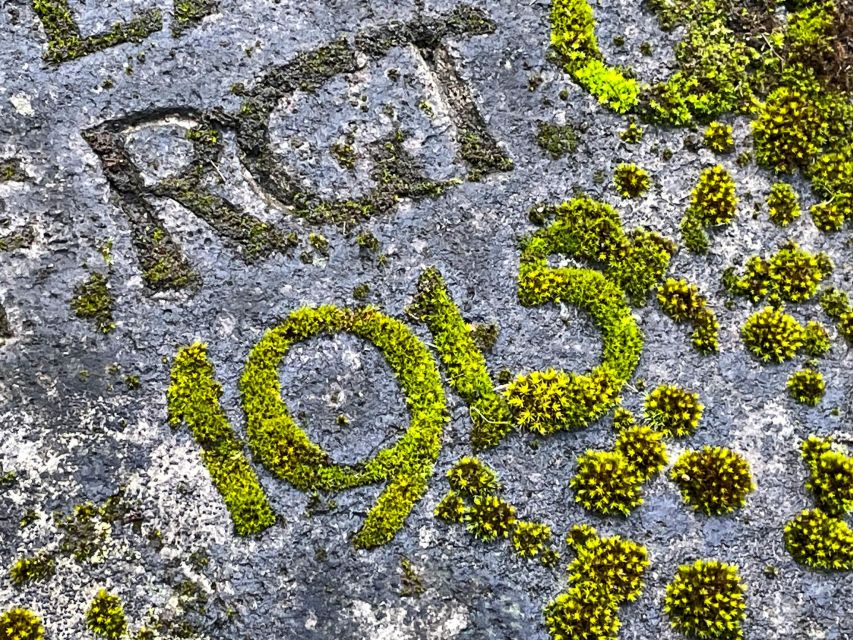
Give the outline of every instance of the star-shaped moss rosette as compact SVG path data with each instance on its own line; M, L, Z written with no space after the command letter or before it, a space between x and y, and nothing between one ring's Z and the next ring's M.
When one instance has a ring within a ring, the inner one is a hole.
M746 588L739 575L737 566L714 560L698 560L692 564L680 566L673 580L667 585L664 606L673 628L689 637L704 640L739 640L743 639L742 623L745 617L746 604L745 600Z
M0 617L0 640L43 640L45 631L43 626L39 617L30 610L20 607L16 607L3 613Z
M709 515L723 515L744 506L747 496L755 487L748 462L740 455L726 448L706 446L699 450L691 450L682 454L669 473L669 477L678 487L685 502L694 509Z
M692 434L697 427L703 415L704 405L700 402L698 393L692 392L677 386L664 384L659 386L646 396L644 403L644 419L648 424L668 437L683 437Z

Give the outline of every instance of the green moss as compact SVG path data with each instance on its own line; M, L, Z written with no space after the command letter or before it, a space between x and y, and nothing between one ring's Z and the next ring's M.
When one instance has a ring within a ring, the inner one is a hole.
M810 472L806 487L813 495L817 506L829 516L839 516L853 512L853 458L841 451L836 450L829 438L819 438L812 436L803 443L802 453Z
M655 429L670 437L683 437L693 433L702 417L704 406L700 403L698 394L673 385L660 385L647 395L644 402L644 419Z
M297 310L268 332L251 351L240 382L249 445L257 458L270 472L304 491L333 492L388 481L387 486L369 512L362 527L354 538L358 547L374 547L388 542L402 526L410 511L425 492L441 445L440 440L446 418L446 405L438 372L426 347L406 326L370 307L347 309L326 306ZM353 465L335 464L322 448L315 444L295 421L282 400L278 368L291 346L320 334L333 335L342 332L350 333L376 346L386 359L402 389L411 417L410 428L394 445L380 451L372 459Z
M173 428L185 423L202 449L201 456L214 484L224 500L238 535L248 535L258 533L274 524L276 517L236 435L229 424L220 402L222 388L215 378L213 366L207 358L205 345L197 343L179 350L171 370L171 384L167 393L169 421Z
M567 543L577 555L566 570L572 585L583 585L597 586L603 590L619 604L636 600L642 593L642 579L650 564L646 548L634 542L618 536L600 537L595 529L587 525L574 525L567 536Z
M625 426L619 430L614 448L615 452L623 456L633 468L640 481L645 483L665 468L668 462L666 447L663 441L663 434L644 425Z
M791 316L776 308L766 307L748 317L741 331L741 337L747 349L757 358L763 362L774 362L779 363L792 359L803 345L803 327Z
M401 575L400 597L417 597L421 595L425 592L425 588L423 580L411 561L405 557L400 560Z
M491 541L501 538L508 538L516 523L516 508L504 500L494 495L478 494L473 497L472 504L465 514L464 521L469 532L482 541Z
M0 640L44 640L44 629L38 616L29 610L21 607L17 607L5 611L0 617Z
M787 391L797 402L811 406L816 406L823 398L825 394L826 384L821 373L812 369L806 369L792 373L786 384Z
M44 580L54 575L55 571L55 559L51 554L44 552L40 552L33 556L21 558L16 561L9 570L9 576L12 583L18 586L31 582Z
M95 596L86 614L86 624L90 631L96 635L113 640L118 640L127 632L127 621L121 600L118 596L109 593L103 588Z
M786 548L796 562L814 569L841 571L853 571L853 531L845 521L828 515L818 508L803 511L785 525L784 536Z
M630 119L626 128L619 133L620 139L629 144L639 144L642 140L645 133L645 129L637 123L636 119Z
M692 638L728 640L743 640L741 625L745 615L746 604L745 600L746 588L739 575L737 567L714 560L698 560L691 565L680 565L672 582L667 585L664 609L675 629Z
M218 0L175 0L174 5L174 19L172 25L172 32L173 36L178 37L191 28L201 22L204 17L213 13L218 10Z
M101 273L92 273L88 280L77 285L74 290L74 297L71 304L75 314L79 317L93 321L98 330L106 334L114 330L115 326L113 317L114 301L108 287L108 279Z
M495 390L487 369L485 359L475 342L475 337L451 297L444 281L437 269L429 269L421 275L418 287L418 297L409 312L425 323L433 336L433 342L439 357L448 374L448 380L452 387L467 402L473 426L471 440L474 447L480 449L494 446L500 442L512 428L512 419L506 402Z
M792 186L783 182L777 182L772 185L770 192L767 198L767 204L770 218L777 226L784 227L791 223L801 215L799 196Z
M362 283L354 287L352 295L355 300L362 301L366 300L370 295L371 289L369 284L365 283Z
M713 353L719 350L719 324L715 312L708 305L707 298L699 292L698 287L682 279L668 278L657 290L657 300L665 313L678 323L688 322L693 325L691 340L694 347L702 353Z
M373 233L369 231L361 231L356 237L356 243L360 249L370 253L374 253L378 251L380 247L379 241Z
M0 159L0 183L5 182L21 182L25 181L29 178L23 168L21 160L17 158Z
M588 450L578 458L577 470L569 485L575 491L575 500L586 509L602 515L622 514L626 515L643 502L640 488L642 480L634 466L621 453L613 451L600 451Z
M822 324L816 321L809 321L804 328L803 339L803 349L809 356L816 357L820 357L826 354L830 350L831 346L828 330Z
M546 605L544 611L545 625L552 639L557 640L575 639L618 640L617 633L621 625L618 616L618 605L615 600L596 585L583 584L572 587L566 592L560 594Z
M623 164L618 165L614 173L614 184L618 193L625 198L637 198L641 197L647 193L651 185L651 179L647 171L633 164Z
M463 523L468 512L465 502L461 496L455 492L450 490L442 499L436 507L434 511L434 516L449 523Z
M736 214L738 201L734 182L726 170L720 164L702 171L698 181L691 194L690 204L681 224L682 235L686 246L693 252L704 253L708 248L708 238L704 229L709 226L718 226L730 223Z
M511 540L514 549L519 556L526 558L540 558L546 566L549 561L548 551L552 536L551 528L543 523L528 521L517 521L512 533Z
M828 255L824 253L813 254L799 247L797 243L789 241L768 259L753 255L747 262L745 275L737 278L731 271L724 275L724 284L729 291L737 295L747 295L754 303L766 298L772 303L777 304L781 302L801 302L811 299L817 293L818 285L833 271L833 265Z
M496 472L475 457L466 456L458 460L447 473L448 479L452 490L464 496L472 497L482 494L496 494L501 489Z
M592 10L587 0L553 0L551 7L551 43L568 73L585 89L597 98L599 102L620 113L626 113L638 103L639 84L618 69L604 64L594 31L595 22Z
M706 129L704 135L704 141L706 146L713 151L717 153L724 153L730 151L734 148L734 141L732 136L733 130L732 126L716 121L710 123Z
M747 496L755 487L748 463L743 457L726 448L706 446L699 450L691 450L682 454L669 473L670 479L678 486L684 501L694 509L709 515L722 515L744 506Z
M44 56L45 60L52 63L60 63L75 59L127 42L140 42L163 27L161 12L157 9L140 12L132 19L125 23L116 23L106 31L83 38L69 7L68 0L33 0L33 9L40 20L48 37L48 49Z
M350 137L344 142L337 142L332 145L329 150L330 154L338 163L342 167L351 171L355 169L358 159L358 157L352 145L352 138Z
M815 225L819 230L826 232L836 232L841 230L847 217L845 211L836 202L820 202L811 206L809 210Z
M577 149L580 141L577 131L571 124L560 125L546 122L538 122L537 126L536 141L539 146L550 154L553 159L558 159L566 155L574 153Z

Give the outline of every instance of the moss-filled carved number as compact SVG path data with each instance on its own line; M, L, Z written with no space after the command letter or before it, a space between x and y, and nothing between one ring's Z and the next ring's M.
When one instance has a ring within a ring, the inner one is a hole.
M440 448L443 426L447 418L446 403L437 368L425 345L403 324L370 307L352 310L327 306L298 309L266 334L251 351L239 386L246 418L249 447L258 461L271 473L304 491L339 491L382 482L388 482L353 541L357 546L367 548L385 544L393 538L418 500L424 495ZM372 459L353 465L338 464L298 426L282 398L278 369L291 346L322 334L331 335L348 332L376 346L391 367L404 394L411 419L409 429L396 444L378 452ZM218 404L219 386L213 378L213 369L204 357L197 357L202 347L194 345L180 351L173 369L169 400L170 421L174 424L185 422L202 447L204 461L231 514L238 534L256 533L268 527L274 518L255 474Z

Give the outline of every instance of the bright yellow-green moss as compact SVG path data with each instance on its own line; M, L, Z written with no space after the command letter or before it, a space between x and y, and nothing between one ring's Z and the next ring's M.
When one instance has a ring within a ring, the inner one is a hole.
M618 640L617 634L621 624L618 618L618 605L614 598L606 593L598 585L582 584L572 586L568 591L560 594L553 600L547 604L544 610L545 625L552 639L557 640L593 639L598 640Z
M441 444L441 437L447 414L443 390L437 369L425 345L403 324L370 307L350 309L326 306L298 309L268 332L251 351L239 385L246 417L249 445L258 460L271 472L305 491L338 491L388 481L387 486L369 512L354 541L358 547L374 547L388 542L402 526L410 511L426 491ZM350 333L376 346L387 361L402 389L411 418L409 429L393 446L382 450L369 460L352 465L338 464L298 426L282 399L278 369L284 357L293 345L321 334L333 335L342 332Z
M729 224L736 214L738 201L734 181L724 167L718 165L703 170L691 194L690 205L680 225L685 245L693 252L702 253L707 252L709 240L705 231L705 227Z
M472 504L465 514L464 521L469 532L479 539L485 541L490 541L500 538L508 538L516 523L516 508L504 500L494 495L478 494L473 497Z
M846 293L834 287L829 287L820 295L820 304L825 312L835 323L839 333L849 344L853 344L853 308Z
M276 517L244 452L243 446L232 429L220 404L222 388L216 380L213 366L207 358L205 345L198 343L179 350L171 370L171 384L167 393L169 421L173 428L185 423L202 450L202 460L211 476L214 485L222 495L238 535L250 535L264 530L275 522Z
M767 198L767 204L770 219L777 225L781 227L785 227L791 223L801 215L799 196L792 186L783 182L777 182L772 185L770 192Z
M418 298L409 311L426 324L433 336L433 343L440 359L448 374L447 378L451 386L467 402L473 426L471 441L475 448L479 449L496 446L512 428L512 417L505 401L495 390L486 366L485 358L477 347L469 324L464 321L458 308L452 300L442 277L436 269L427 269L420 278L418 289Z
M18 586L34 581L38 581L43 580L53 575L55 571L55 562L54 558L51 554L44 552L40 552L33 556L21 558L14 563L9 571L9 576L12 583Z
M472 497L481 494L495 494L501 489L496 472L476 458L467 456L457 461L446 474L452 490L460 494Z
M643 502L641 490L642 479L635 468L624 455L615 451L606 451L588 450L578 458L577 470L569 485L575 493L575 500L586 509L602 515L627 514Z
M690 637L702 639L741 640L743 636L741 625L745 615L746 605L745 601L746 589L739 575L737 567L714 560L698 560L691 565L680 565L673 581L667 585L664 606L673 628Z
M742 340L747 349L757 358L763 362L774 362L779 363L792 359L803 345L804 335L804 329L793 317L776 308L766 307L748 317L741 331Z
M632 425L624 428L619 431L614 449L618 453L625 457L628 462L633 468L641 482L646 482L663 470L668 462L666 447L663 440L663 434L644 425Z
M732 126L716 121L710 123L705 131L704 136L705 145L710 149L718 153L724 153L732 150L734 146L734 142L732 134L733 130Z
M648 424L669 437L682 437L692 434L698 425L703 413L704 407L699 400L698 394L673 385L660 385L647 395L644 402L644 418Z
M38 616L32 612L23 608L17 607L6 611L0 617L0 640L44 640L44 629Z
M817 506L827 514L833 516L840 516L853 511L853 458L834 448L830 439L812 436L803 443L802 450L803 457L809 467L810 475L806 487L813 495Z
M693 508L708 515L721 515L742 507L746 501L746 497L755 487L748 463L743 457L726 448L706 446L699 450L691 450L682 454L669 473L669 477L679 487L683 500Z
M813 369L808 368L793 373L789 378L786 384L787 391L797 402L811 406L817 406L825 395L826 384L823 375L819 372Z
M542 557L547 552L552 536L551 528L547 525L539 522L523 521L518 521L512 533L512 544L517 554L522 557L529 558Z
M715 313L708 305L706 297L700 293L698 287L682 279L668 278L657 290L657 299L662 310L677 322L690 322L693 326L691 341L694 347L702 353L713 353L719 350L719 323Z
M768 258L753 256L747 261L745 275L736 278L731 270L724 273L724 284L729 291L737 295L747 295L754 303L766 297L771 303L788 302L802 302L810 299L817 293L818 285L833 271L833 265L828 255L824 253L813 254L799 247L797 243L789 241Z
M651 179L648 172L634 164L621 163L617 166L614 173L614 184L618 193L625 198L637 198L641 197L647 193L651 185Z
M814 321L809 321L804 328L803 341L804 343L803 348L808 355L812 357L820 357L826 354L830 350L831 346L828 330L820 322Z
M461 496L451 489L442 499L436 507L434 511L434 516L449 523L462 523L468 511L465 502Z
M551 7L551 43L561 59L567 72L585 89L597 98L599 102L620 113L626 113L638 103L639 86L636 81L625 76L619 69L606 65L603 60L594 31L595 21L592 9L586 0L553 0Z
M127 630L127 620L120 597L101 589L95 596L86 614L86 625L93 634L112 640L117 640L123 636Z
M819 509L810 509L802 512L786 525L784 532L786 548L795 561L815 569L848 571L853 570L853 531L845 521L828 515Z

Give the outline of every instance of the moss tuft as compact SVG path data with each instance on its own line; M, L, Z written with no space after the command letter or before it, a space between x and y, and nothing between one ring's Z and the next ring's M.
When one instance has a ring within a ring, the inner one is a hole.
M578 148L580 140L575 127L570 124L559 125L554 123L540 122L537 125L536 141L539 146L550 154L553 159L558 159L564 156L574 153Z
M512 533L512 545L518 555L525 558L534 558L539 557L544 564L547 564L547 553L552 537L552 532L550 527L543 523L528 521L518 521Z
M16 607L6 611L0 616L0 640L44 640L44 629L40 619L37 615L25 608Z
M766 201L768 208L770 219L777 225L781 227L785 227L790 224L801 215L799 196L792 186L784 182L778 182L773 184Z
M705 253L708 248L708 238L704 229L709 226L718 226L730 223L736 214L738 201L736 195L735 183L723 166L718 165L703 170L691 194L690 204L681 224L682 235L686 246L695 253Z
M468 531L480 540L487 541L492 541L498 538L507 538L511 533L516 522L516 512L515 507L497 496L481 494L474 496L472 503L465 516L465 520Z
M644 417L648 424L669 437L683 437L693 433L702 417L704 406L700 403L698 394L673 385L660 385L647 395L644 402Z
M641 197L647 193L651 185L651 179L648 172L634 164L626 164L624 163L617 166L614 175L614 184L618 193L625 198L637 198Z
M816 321L809 321L804 328L803 337L803 349L809 356L817 358L826 354L831 349L831 344L829 334L824 325Z
M663 441L663 434L644 425L627 426L619 431L614 449L617 453L623 455L634 470L640 481L644 483L663 470L668 462L666 447Z
M839 516L853 512L853 457L835 449L830 439L812 436L802 445L802 453L810 472L806 487L813 495L817 506L830 516Z
M755 487L748 463L742 456L725 448L705 446L700 451L693 450L684 452L670 471L669 477L679 488L683 499L691 507L708 515L721 515L742 507L746 501L746 497Z
M635 468L624 455L615 451L603 451L589 450L579 457L576 473L569 483L575 494L575 500L586 509L604 515L620 514L626 515L643 502L640 488L642 480Z
M44 580L54 575L55 571L55 558L50 554L45 552L41 552L33 556L21 558L16 561L9 570L9 576L12 583L18 586L31 582Z
M825 395L826 384L823 375L819 372L813 369L805 369L793 373L789 378L786 384L786 387L791 397L799 403L811 406L817 406Z
M704 141L706 146L711 150L717 153L725 153L734 149L733 130L732 126L719 122L715 121L710 123L704 133Z
M707 298L700 293L698 287L682 279L678 280L669 277L658 289L656 296L662 310L677 322L690 322L693 326L691 340L694 347L702 353L713 353L718 351L719 347L718 335L719 331L719 324L715 312L708 306Z
M468 511L468 510L462 497L454 491L450 490L442 499L436 507L434 511L435 517L450 523L463 523Z
M741 625L745 616L745 600L746 588L739 575L737 567L714 560L698 560L691 565L680 565L673 581L667 585L664 607L673 627L688 636L702 639L741 640L743 636Z
M98 329L105 334L115 330L115 325L113 317L114 301L108 286L107 278L99 273L93 273L88 280L77 285L74 290L74 297L72 301L72 308L78 317L93 321Z
M118 596L109 593L103 588L95 596L86 614L86 625L93 634L112 640L117 640L123 636L127 630L127 621L121 600Z
M828 515L818 508L803 511L785 526L784 535L786 548L796 562L814 569L842 571L853 571L853 531L845 521Z
M495 494L501 489L496 472L475 457L466 456L458 460L447 473L448 479L452 490L462 495L471 497L482 494Z
M779 363L792 359L803 345L804 335L803 327L791 316L778 309L771 307L766 307L748 317L741 331L741 336L745 346L754 356L763 362L772 362Z

